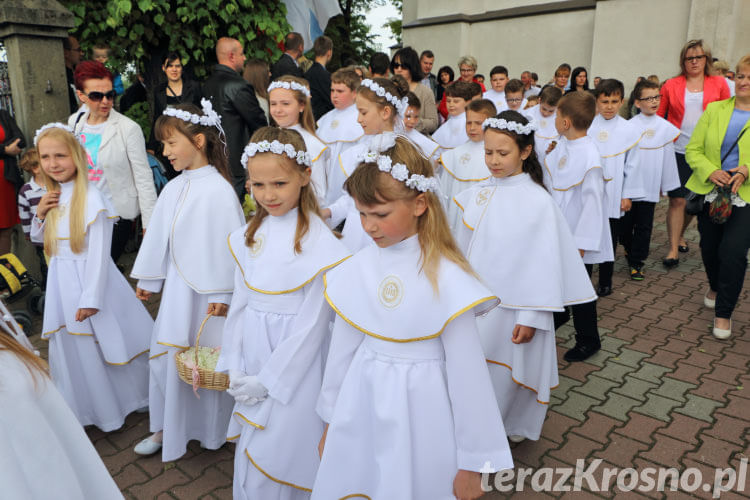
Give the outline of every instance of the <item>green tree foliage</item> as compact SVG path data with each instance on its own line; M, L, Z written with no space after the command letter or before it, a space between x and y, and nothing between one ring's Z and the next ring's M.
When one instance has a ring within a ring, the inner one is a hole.
M342 13L330 19L324 33L332 39L334 48L332 60L328 68L332 71L344 66L347 60L352 59L363 65L368 65L371 55L376 52L370 43L369 27L366 23L366 13L372 6L383 3L383 0L338 0Z
M402 20L403 0L391 0L391 2L398 11L398 17L394 18L388 18L386 23L382 26L385 28L389 28L393 34L398 44L402 44Z
M111 0L104 2L97 0L59 0L76 15L74 32L86 52L96 43L107 43L112 49L112 64L122 72L128 63L134 63L149 83L156 81L164 57L169 50L182 54L183 62L199 79L206 77L215 61L215 42L221 36L235 37L243 43L247 57L274 61L282 54L278 44L291 29L286 19L286 6L277 0Z

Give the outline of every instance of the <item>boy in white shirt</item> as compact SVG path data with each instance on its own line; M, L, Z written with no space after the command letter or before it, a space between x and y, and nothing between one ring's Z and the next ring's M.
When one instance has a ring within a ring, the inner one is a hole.
M522 113L530 120L534 122L537 126L535 133L535 150L540 163L544 166L544 161L547 154L547 150L552 142L558 143L560 137L555 126L556 112L558 103L563 94L561 90L553 86L546 86L539 95L540 101L538 105L524 110Z
M451 149L463 144L469 140L466 130L466 119L465 110L473 95L473 83L459 81L455 81L445 89L446 99L446 105L448 110L449 116L448 120L433 133L432 137L443 149Z
M509 82L508 71L505 66L498 65L492 68L490 75L491 88L485 92L482 97L491 101L499 112L505 109L505 88L507 83Z
M466 109L466 133L469 140L460 146L445 152L440 157L440 162L443 168L440 174L440 181L442 194L445 198L445 206L448 223L454 235L458 226L461 222L462 212L453 201L454 196L477 183L490 177L490 173L486 165L484 154L484 145L482 124L488 118L495 116L496 112L494 104L490 101L485 99L478 99L470 102Z
M619 224L621 214L630 210L633 193L631 189L632 171L638 167L638 149L634 149L640 138L640 134L633 124L617 114L624 101L624 85L617 79L603 79L593 92L596 98L597 114L588 131L601 156L605 177L609 181L606 185L607 203L606 210L609 218L610 230L613 247L613 259L599 265L599 284L596 292L600 297L610 295L612 291L612 279Z
M503 110L507 109L521 112L525 108L527 100L524 98L523 83L517 79L511 79L505 87L505 107ZM502 112L501 111L498 107L498 112Z
M358 142L364 133L358 122L358 111L355 104L356 91L360 83L360 76L352 69L343 68L338 70L331 75L331 100L335 108L326 113L318 120L316 134L328 147L330 160L326 168L329 189L325 198L327 203L333 203L340 195L342 187L346 177L339 167L338 162L339 155L344 151Z

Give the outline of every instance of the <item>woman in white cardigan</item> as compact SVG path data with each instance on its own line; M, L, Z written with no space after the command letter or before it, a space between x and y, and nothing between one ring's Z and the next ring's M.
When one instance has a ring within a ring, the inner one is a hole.
M148 162L143 133L136 123L113 109L114 102L113 77L103 64L95 61L83 61L76 66L74 77L78 96L83 106L69 118L68 122L83 143L88 155L89 178L111 201L120 218L113 231L111 255L115 263L122 253L129 237L134 219L140 214L144 231L147 226L156 201L156 194L151 169Z

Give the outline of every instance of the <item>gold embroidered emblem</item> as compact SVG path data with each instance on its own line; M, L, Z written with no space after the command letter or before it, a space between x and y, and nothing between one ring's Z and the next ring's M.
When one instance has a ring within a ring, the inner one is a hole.
M337 120L333 120L331 124L331 128L334 129L336 129L339 125L339 121Z
M609 133L605 130L601 130L598 135L598 140L601 142L605 142L607 141L609 137Z
M463 165L467 164L471 159L471 154L469 153L465 153L459 158L459 162Z
M379 286L378 295L381 304L388 308L395 308L400 304L403 298L403 285L400 279L393 275L385 277Z
M567 162L567 158L568 157L564 156L562 157L561 157L558 164L558 168L560 169L564 168Z
M649 129L644 133L645 137L650 139L654 137L655 135L655 130L653 129Z
M254 242L252 246L250 246L249 251L252 257L257 257L262 251L264 244L265 237L262 235L255 234L254 238Z
M547 120L541 120L540 123L540 127L543 129L547 127Z
M475 201L478 206L480 206L488 202L490 196L491 190L490 188L482 188L477 194Z

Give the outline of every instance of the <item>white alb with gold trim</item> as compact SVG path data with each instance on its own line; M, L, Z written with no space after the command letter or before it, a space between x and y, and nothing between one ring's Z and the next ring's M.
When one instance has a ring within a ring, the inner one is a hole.
M458 227L461 223L461 214L457 207L452 201L454 196L480 182L490 177L490 172L485 162L484 141L469 141L459 146L442 153L439 160L443 167L440 174L441 194L445 197L444 206L451 231L455 234Z
M606 209L609 217L617 219L621 216L621 199L626 198L631 199L638 194L634 170L638 168L639 160L639 149L635 147L639 142L642 134L634 124L618 115L609 120L604 119L601 114L597 114L588 130L588 134L593 140L600 153L605 176L609 181L605 186L607 197L607 204Z
M432 139L438 143L442 149L451 149L459 146L470 140L466 132L466 112L456 115L450 115L446 121L432 134Z
M674 150L674 140L680 135L680 130L669 122L656 114L649 116L640 113L629 120L642 136L637 146L639 162L637 167L631 172L631 192L633 201L644 201L658 203L661 194L680 187L680 182Z
M500 306L477 319L481 339L506 431L511 435L521 435L534 440L539 438L550 396L550 389L558 385L553 311L562 311L565 306L593 301L596 296L568 225L551 196L525 173L511 177L490 179L457 195L455 201L463 210L463 223L459 240L468 260L484 282L501 301ZM515 345L511 340L515 324L536 328L536 334L529 343Z
M237 229L228 237L228 244L236 264L234 292L225 328L222 353L216 370L233 370L256 376L269 391L269 398L253 406L236 403L227 433L228 438L237 442L234 466L234 499L271 498L308 498L318 466L317 443L323 431L323 423L314 410L322 379L323 366L329 343L332 314L323 297L323 273L348 257L349 253L318 216L311 216L309 230L301 242L302 252L294 253L294 242L299 210L294 209L282 216L267 216L256 233L254 246L245 245L245 227Z
M583 261L587 264L594 264L613 260L613 251L607 209L607 197L605 191L605 179L600 155L591 137L586 136L570 141L562 137L552 152L544 160L544 182L551 195L560 208L572 232L577 248L585 251Z
M147 356L153 320L111 258L110 251L113 226L117 217L109 202L94 185L88 184L85 214L86 233L84 250L79 255L72 252L69 242L69 220L74 181L62 183L59 205L62 212L57 227L57 253L51 257L49 265L42 337L49 340L49 358L52 379L83 425L96 425L105 432L120 428L127 414L145 405L147 400ZM43 242L45 225L33 218L30 237L34 241ZM76 311L81 308L96 308L98 313L81 322L75 321Z
M316 134L329 147L329 152L326 166L327 182L325 201L321 206L327 206L336 201L340 195L341 189L346 178L338 164L339 155L356 144L364 136L364 132L358 121L358 111L354 103L348 107L342 110L334 108L325 114L318 120Z
M327 169L330 162L329 149L327 145L320 139L313 134L306 130L298 123L288 128L296 131L301 134L305 142L306 149L310 157L312 164L311 171L311 179L318 202L322 204L325 199L326 193L328 188L327 183Z
M206 449L217 449L223 445L233 403L232 397L221 391L198 389L200 399L196 397L191 386L180 380L177 374L174 356L181 350L195 345L198 330L210 303L230 303L233 286L233 272L232 257L226 245L227 235L244 224L244 216L233 188L212 165L193 170L186 170L168 183L159 197L133 269L133 277L138 278L138 287L153 292L162 291L161 303L152 336L150 358L149 423L151 432L163 430L162 461L175 460L184 454L188 440L197 439ZM201 346L220 346L224 319L217 317L207 322L200 339Z
M530 108L522 110L521 113L531 121L537 124L538 129L534 133L534 146L539 162L543 165L547 149L552 141L559 142L560 136L555 126L556 112L548 117L542 117L540 105L536 105Z
M348 498L354 496L377 499L451 498L452 483L458 469L477 471L486 463L497 469L512 468L512 459L476 329L475 313L497 303L489 290L446 258L440 262L437 294L420 268L421 249L416 235L388 248L367 247L326 274L326 299L337 314L317 411L329 425L323 456L313 490L312 499Z

